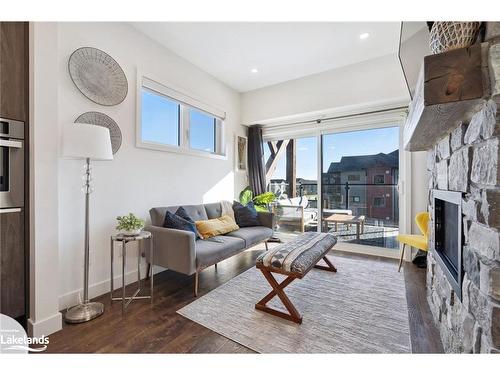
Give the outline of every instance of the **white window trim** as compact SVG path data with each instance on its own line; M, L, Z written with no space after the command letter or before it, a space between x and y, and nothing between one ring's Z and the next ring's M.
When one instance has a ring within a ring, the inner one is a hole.
M162 83L149 74L145 74L141 71L137 69L136 92L136 147L152 150L177 153L216 159L227 160L227 140L225 128L225 123L226 113L223 111L168 83ZM160 143L152 141L146 141L142 140L142 97L141 93L142 87L155 92L179 103L181 108L179 122L179 146ZM206 151L194 149L190 147L189 131L189 107L199 111L204 112L216 118L218 123L216 127L215 140L215 152Z

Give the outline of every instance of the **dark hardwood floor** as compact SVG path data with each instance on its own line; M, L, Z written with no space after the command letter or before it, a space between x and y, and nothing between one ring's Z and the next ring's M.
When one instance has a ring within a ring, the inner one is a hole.
M145 301L132 301L123 317L121 313L121 303L115 302L112 306L109 301L109 295L104 295L94 299L105 304L105 314L91 322L75 325L64 324L63 330L49 336L50 342L46 352L55 353L253 353L249 349L210 330L176 313L177 310L193 301L193 278L170 271L165 271L155 275L155 296L153 305ZM408 262L405 266L406 291L409 313L412 348L414 353L438 353L443 351L438 332L433 323L431 314L426 302L425 281L425 271ZM261 245L257 247L233 257L219 264L216 272L213 266L200 273L200 296L229 280L238 274L254 266L256 257L265 248ZM335 251L331 254L334 258L340 256L354 258L367 258L367 256ZM397 273L397 261L384 258L368 257L374 261L393 262Z

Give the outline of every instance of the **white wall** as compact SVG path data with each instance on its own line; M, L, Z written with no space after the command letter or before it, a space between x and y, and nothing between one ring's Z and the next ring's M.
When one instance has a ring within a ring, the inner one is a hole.
M56 159L58 139L64 126L73 126L74 118L87 111L100 111L112 117L121 128L123 139L121 147L112 162L95 162L92 167L94 192L91 196L91 209L90 297L109 291L109 236L114 233L115 217L130 212L149 219L148 209L155 206L182 204L193 204L234 198L246 184L246 175L234 171L233 142L234 134L245 134L246 130L240 123L240 94L166 49L125 23L58 23L50 26L55 29L55 38L42 47L52 52L57 48L55 63L57 76L44 79L34 98L34 103L47 103L53 114L52 121L36 121L35 144L50 139L51 168L50 181L43 176L36 180L50 185L50 215L47 207L40 207L36 214L48 219L46 223L36 223L36 235L49 225L52 231L52 248L58 250L59 266L55 261L51 273L59 278L58 286L59 306L54 306L61 309L76 303L83 284L83 254L84 196L81 190L83 161ZM136 72L138 68L145 74L149 73L167 84L171 84L226 112L227 116L225 124L228 158L223 160L135 148L136 106ZM125 101L116 106L106 107L95 104L83 96L72 83L67 68L68 59L73 50L83 46L92 46L106 51L121 65L128 79L129 91ZM130 254L129 279L134 278L136 254ZM47 193L36 190L35 200L39 205ZM41 164L35 163L35 173L41 172ZM36 24L40 28L49 26ZM121 269L117 264L116 271Z
M54 83L57 79L58 72L57 67L57 26L52 23L30 24L30 164L30 210L30 307L28 329L30 336L38 337L61 329L62 324L58 303L60 280L59 276L58 237L58 149L58 128L57 87Z
M308 114L330 113L342 108L353 108L358 112L364 105L371 108L377 105L409 101L409 96L397 57L393 55L389 55L356 64L301 78L264 88L242 93L242 123L248 125L274 122L299 116L301 120Z

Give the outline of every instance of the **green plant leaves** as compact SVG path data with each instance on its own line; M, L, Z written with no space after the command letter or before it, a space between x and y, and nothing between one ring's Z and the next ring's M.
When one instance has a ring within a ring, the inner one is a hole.
M117 218L118 224L116 227L117 230L123 230L127 231L141 229L145 226L145 221L137 217L132 213L127 214L129 215L123 216L118 216Z
M240 203L245 206L253 199L253 193L249 186L248 186L240 193L239 197Z

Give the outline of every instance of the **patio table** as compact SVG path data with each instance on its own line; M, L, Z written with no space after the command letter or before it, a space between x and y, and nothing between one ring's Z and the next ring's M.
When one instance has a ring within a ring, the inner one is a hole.
M334 214L323 219L328 229L328 222L334 222L334 228L336 233L337 229L337 226L339 223L346 224L348 228L352 224L356 224L356 236L359 241L360 237L360 233L364 233L364 229L365 217L364 215L353 216L353 215L338 214Z

